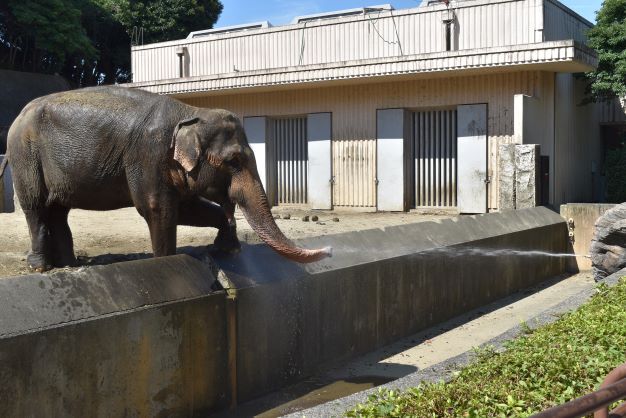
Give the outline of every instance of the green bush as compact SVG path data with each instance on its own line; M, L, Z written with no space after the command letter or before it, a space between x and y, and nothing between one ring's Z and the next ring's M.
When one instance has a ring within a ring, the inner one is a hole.
M596 390L601 382L612 369L626 361L626 283L623 279L617 286L611 289L600 287L597 294L577 311L565 315L553 324L547 325L507 343L505 352L499 353L492 349L478 350L476 360L457 374L450 383L422 384L405 392L381 390L366 402L347 412L348 417L507 417L511 416L524 417Z
M616 149L608 150L607 149L605 165L607 194L607 201L610 203L619 203L626 202L626 147L621 147Z

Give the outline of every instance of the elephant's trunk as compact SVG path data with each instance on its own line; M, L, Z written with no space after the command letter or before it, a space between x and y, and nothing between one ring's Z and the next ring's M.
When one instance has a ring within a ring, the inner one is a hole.
M315 250L310 250L297 247L288 239L284 235L277 226L271 213L268 201L264 190L256 171L252 173L246 168L233 176L230 191L230 198L240 206L244 215L252 228L266 244L283 256L291 260L301 263L307 263L317 261L332 255L332 247Z

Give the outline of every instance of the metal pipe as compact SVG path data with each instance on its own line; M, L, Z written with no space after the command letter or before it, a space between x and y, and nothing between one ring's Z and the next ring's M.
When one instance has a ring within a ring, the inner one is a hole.
M178 56L179 60L179 77L182 78L184 77L184 57L187 51L187 47L177 47L176 50L176 55Z
M605 408L614 402L623 399L626 394L626 379L617 382L588 395L576 399L559 406L554 407L532 416L532 418L575 418L582 417L586 415ZM597 418L603 415L596 415Z

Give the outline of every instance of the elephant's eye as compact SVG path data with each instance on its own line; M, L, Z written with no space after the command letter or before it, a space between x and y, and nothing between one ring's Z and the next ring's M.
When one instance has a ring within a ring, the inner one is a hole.
M235 155L225 163L235 170L240 170L241 168L241 163L240 156L238 155Z

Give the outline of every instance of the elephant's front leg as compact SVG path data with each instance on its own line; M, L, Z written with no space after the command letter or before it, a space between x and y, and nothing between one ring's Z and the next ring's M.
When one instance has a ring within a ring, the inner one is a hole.
M214 242L217 248L226 252L234 253L240 251L240 244L236 232L236 225L234 222L234 217L231 213L232 222L224 208L214 203L202 198L195 198L191 200L181 202L179 206L179 217L178 224L183 225L201 227L213 227L218 229L218 234Z
M146 203L140 212L147 222L149 227L154 257L158 257L176 254L176 232L177 226L176 221L178 214L178 205L173 203L172 200L162 197L152 196L148 198Z

